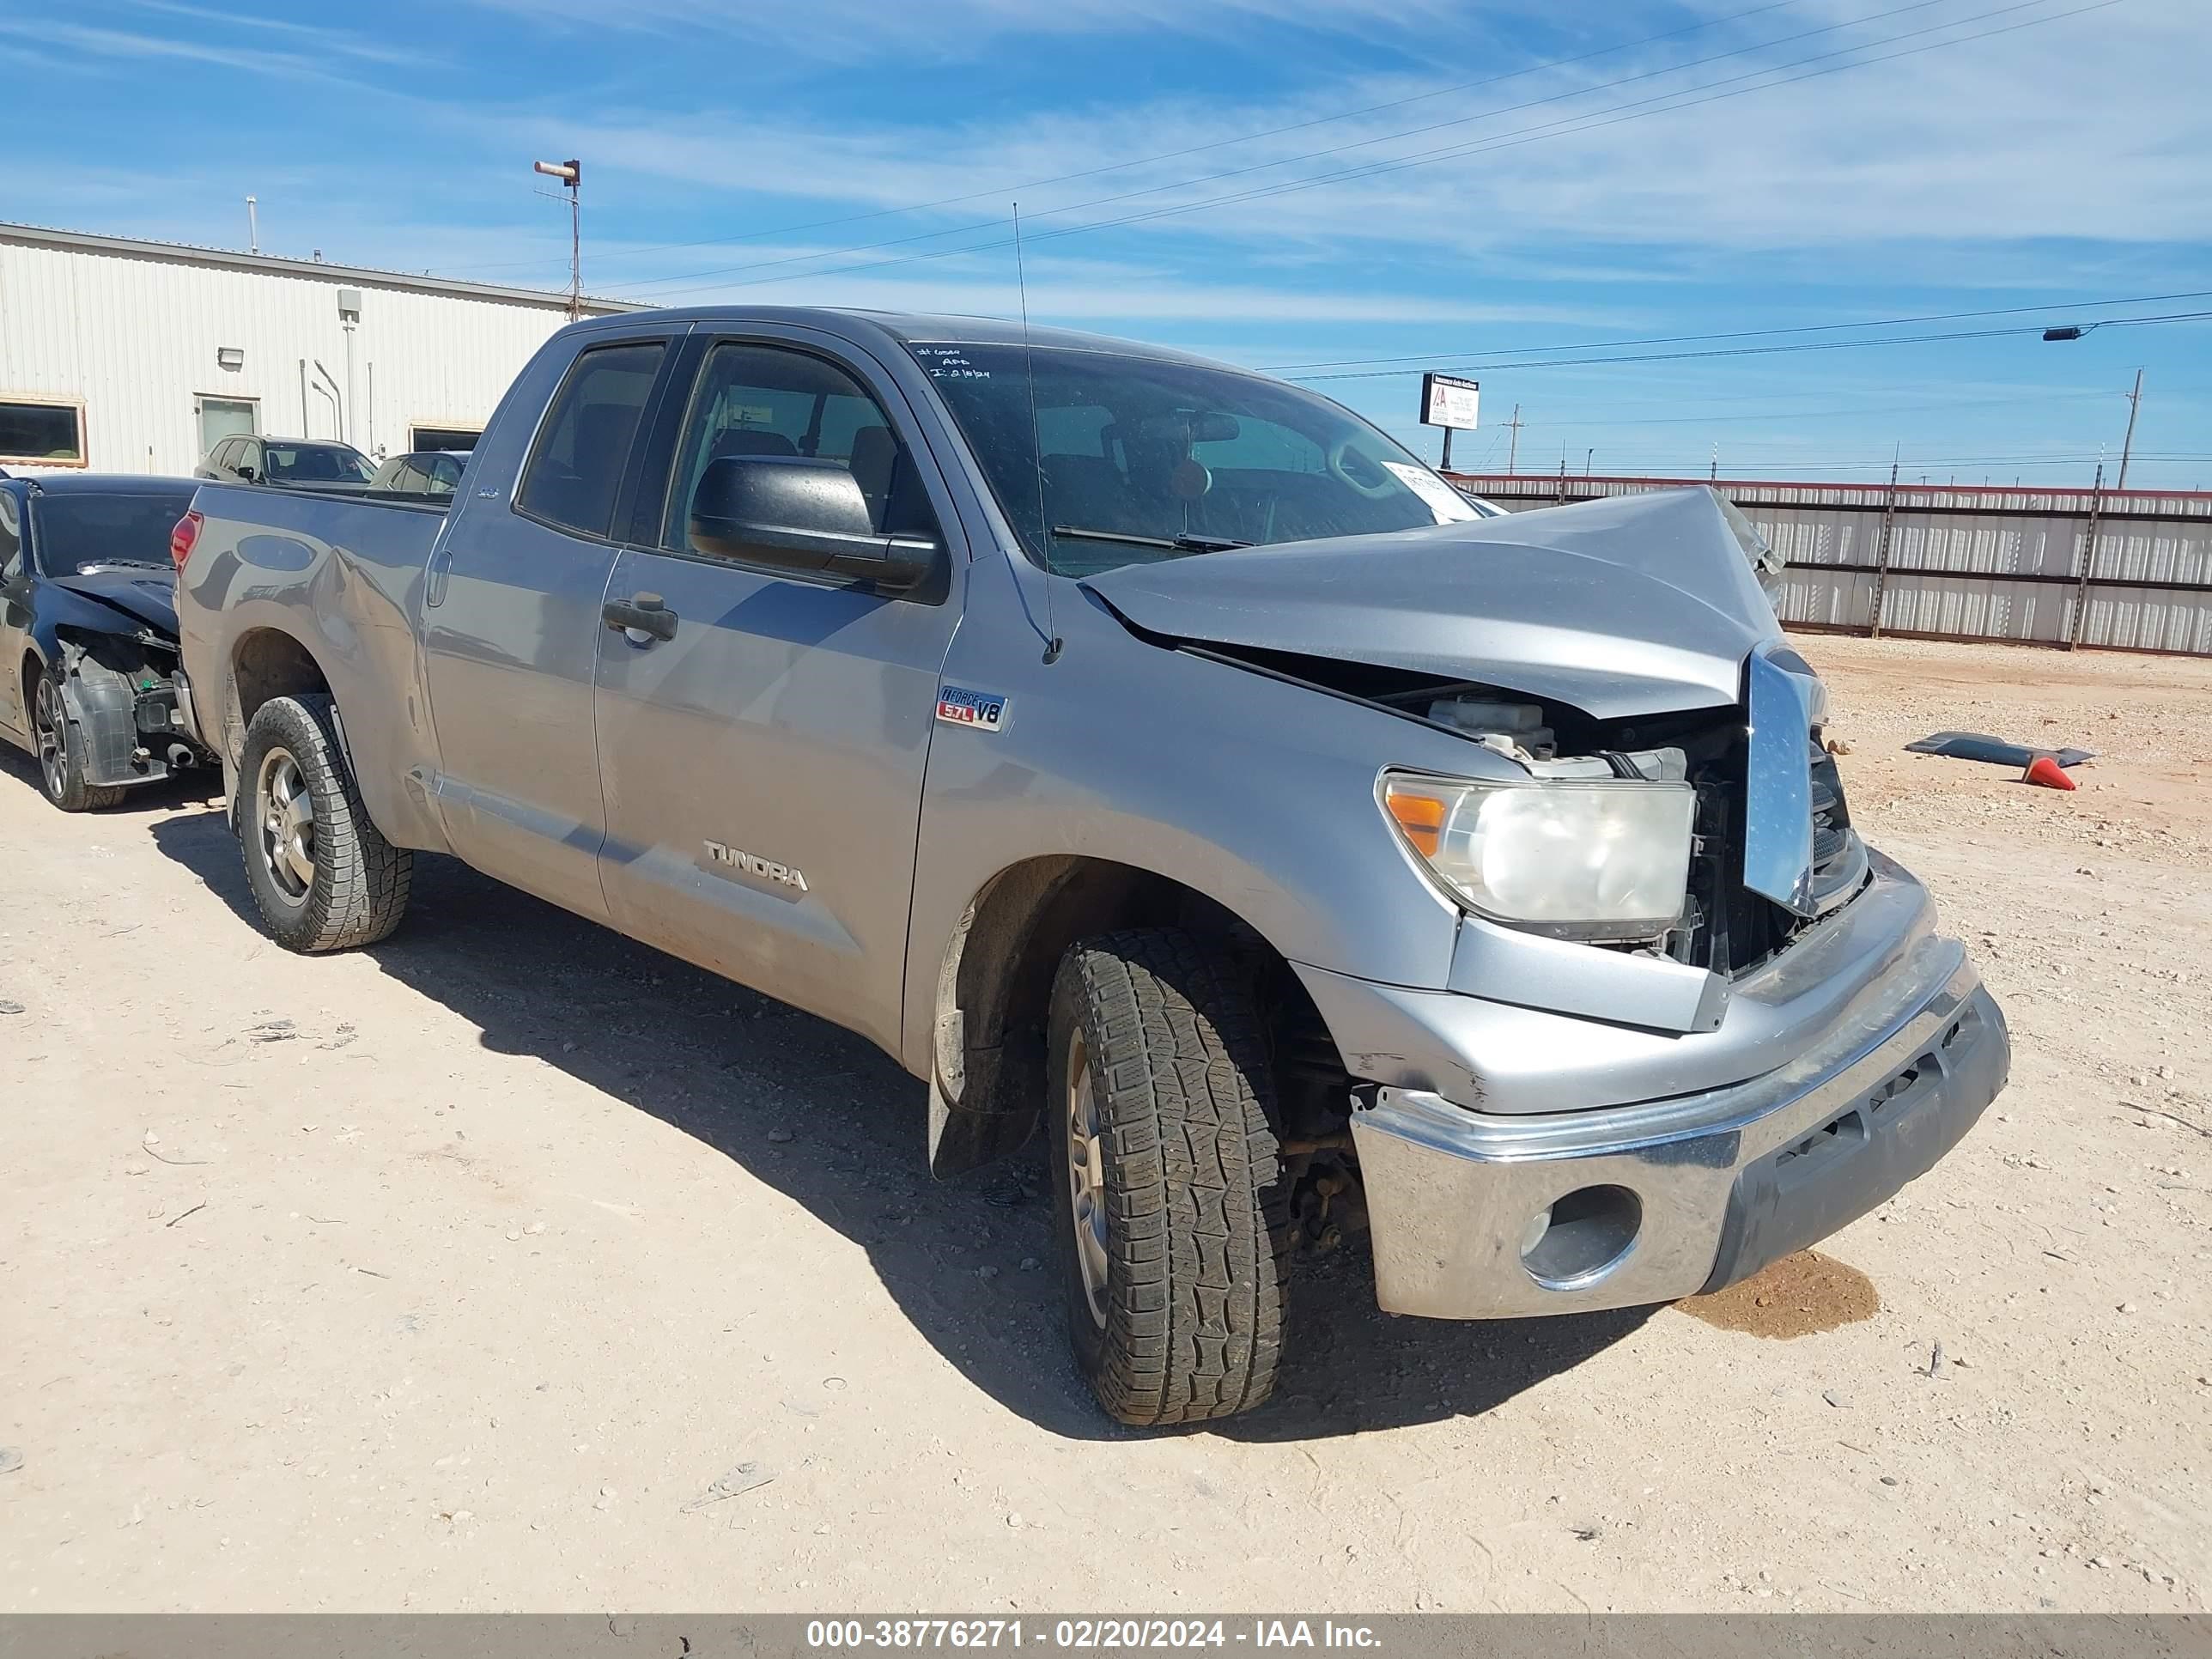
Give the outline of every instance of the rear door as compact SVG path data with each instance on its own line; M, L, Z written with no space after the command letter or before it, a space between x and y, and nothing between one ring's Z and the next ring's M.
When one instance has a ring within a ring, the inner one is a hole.
M485 872L590 916L606 917L597 861L604 829L592 712L594 668L604 627L600 612L635 486L634 451L671 366L675 331L661 327L594 339L571 360L555 355L535 362L510 394L506 410L544 410L533 434L527 416L495 423L468 498L458 500L443 543L432 556L423 615L425 671L441 766L430 786L455 852Z
M737 333L695 335L686 353L685 392L663 405L661 437L672 456L662 497L638 502L632 546L620 556L608 592L617 602L655 595L676 623L667 639L633 630L601 635L595 710L608 830L601 867L617 925L649 942L896 1047L921 781L942 667L964 588L964 548L946 542L943 580L908 597L888 597L836 578L804 578L693 550L685 534L690 491L708 461L729 455L800 455L833 461L856 474L878 529L936 535L958 529L944 484L895 386L866 354L802 329L757 326Z

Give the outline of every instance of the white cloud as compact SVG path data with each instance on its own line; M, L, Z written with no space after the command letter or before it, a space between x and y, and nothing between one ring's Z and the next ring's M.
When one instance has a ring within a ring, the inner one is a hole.
M885 5L879 0L815 0L805 6L761 4L758 0L633 0L611 7L599 0L476 0L485 9L520 13L534 24L697 36L702 33L742 36L811 58L847 61L902 55L936 60L974 56L1013 36L1166 35L1249 41L1255 30L1296 30L1376 41L1416 42L1472 33L1468 19L1447 0L1208 0L1202 6L1183 0L933 0L921 5Z
M1237 144L1239 135L1400 95L1419 84L1401 77L1368 80L1277 105L1174 102L1042 111L1009 121L915 127L633 112L580 125L568 116L491 118L511 131L572 141L647 194L684 187L801 198L860 212L986 193L929 213L823 228L824 250L931 235L850 254L850 263L995 240L1003 198L1017 192L1038 245L1085 246L1112 230L1064 239L1065 228L1188 207L1131 224L1121 235L1233 243L1273 262L1342 267L1385 243L1523 264L1533 258L1646 265L1707 276L1747 252L1888 257L1901 244L1949 248L2059 238L2156 245L2212 240L2212 195L2201 184L2212 140L2212 101L2201 97L2198 67L2212 54L2212 10L2196 0L2149 0L1672 111L1605 111L1662 93L1732 92L1746 63L1789 64L1849 42L1899 51L2069 9L2069 0L1884 48L1907 28L1991 9L1976 0L1948 0L1940 9L1607 92L1603 84L1667 58L1615 59L1439 102ZM1372 177L1235 201L1220 198L1455 143L1484 148ZM695 251L702 281L774 275L776 253L743 244ZM1095 170L1109 159L1201 148L1205 153L1039 186L1022 182ZM1565 92L1568 100L1415 137L1388 135ZM1340 157L1294 160L1326 146L1358 143ZM1710 40L1672 51L1676 60L1716 51ZM1188 180L1235 167L1258 170L1206 184ZM2124 88L2129 111L2119 119L2109 90ZM2006 281L2040 278L2032 267L2002 272Z

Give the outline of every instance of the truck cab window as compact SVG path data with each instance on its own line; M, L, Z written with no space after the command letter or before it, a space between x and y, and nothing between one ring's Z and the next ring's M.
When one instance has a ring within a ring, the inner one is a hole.
M515 499L519 510L586 537L604 539L608 534L615 501L638 426L660 367L666 343L659 341L598 347L580 355L548 412Z
M692 492L710 462L734 455L793 456L834 461L854 474L868 504L872 526L878 532L938 534L935 519L908 455L881 405L848 373L823 359L795 349L726 343L714 348L701 371L679 441L662 545L676 551L687 549L686 526Z

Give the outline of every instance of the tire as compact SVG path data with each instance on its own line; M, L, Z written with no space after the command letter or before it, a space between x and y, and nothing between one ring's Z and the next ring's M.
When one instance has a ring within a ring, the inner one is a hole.
M319 954L371 944L389 936L404 915L412 874L412 853L390 845L369 819L337 739L333 702L326 694L304 694L270 700L258 709L247 728L240 767L234 820L248 884L268 933L288 950Z
M120 786L92 786L83 778L82 746L68 714L60 672L51 664L41 672L31 689L31 722L34 751L40 763L42 793L63 811L79 812L110 808L121 801L126 791Z
M1268 1110L1273 1103L1267 1045L1250 988L1229 956L1179 929L1126 930L1076 944L1063 956L1055 980L1048 1024L1048 1160L1071 1342L1078 1364L1107 1413L1125 1424L1148 1426L1221 1419L1263 1403L1273 1388L1282 1347L1291 1224ZM1079 1121L1087 1111L1092 1130L1079 1163Z

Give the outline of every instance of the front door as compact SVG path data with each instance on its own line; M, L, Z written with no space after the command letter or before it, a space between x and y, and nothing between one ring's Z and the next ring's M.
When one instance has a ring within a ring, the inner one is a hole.
M0 487L0 729L20 742L28 742L30 721L24 701L21 665L26 659L26 638L32 621L28 535L19 499L9 488Z
M902 399L861 353L835 356L799 331L762 330L763 337L696 339L688 357L697 363L679 422L663 414L673 446L665 501L658 515L640 510L638 545L621 554L608 592L614 601L655 595L676 623L667 639L635 630L602 635L595 717L608 826L602 873L613 919L626 932L896 1047L920 799L942 663L958 615L963 555L950 546L945 580L910 597L888 598L837 579L792 576L692 550L685 533L690 493L708 461L732 455L798 455L834 462L857 475L878 529L942 536L953 515Z
M665 332L594 345L575 357L558 386L516 385L508 408L547 407L537 433L502 423L432 557L423 616L426 672L441 767L429 783L453 850L477 869L598 920L607 915L597 866L604 826L592 715L594 665L604 628L600 611L619 549L613 529L633 488L633 448L666 369L672 341ZM562 372L557 357L532 367L547 381Z

